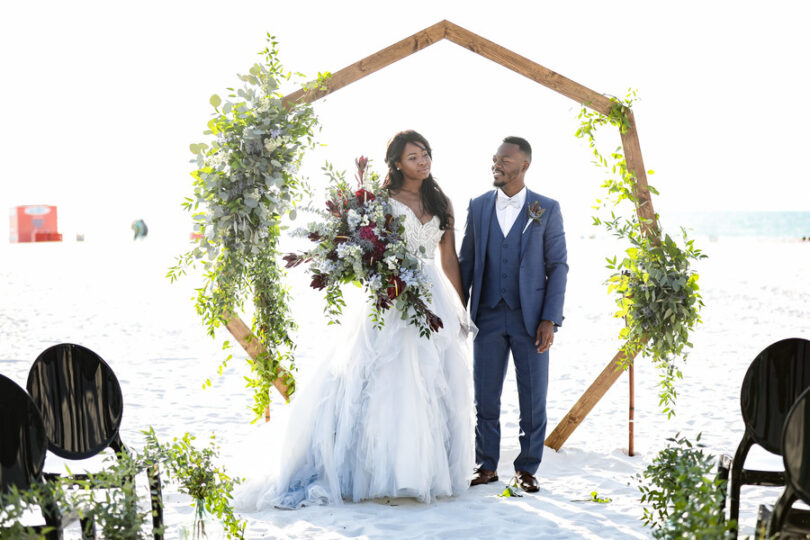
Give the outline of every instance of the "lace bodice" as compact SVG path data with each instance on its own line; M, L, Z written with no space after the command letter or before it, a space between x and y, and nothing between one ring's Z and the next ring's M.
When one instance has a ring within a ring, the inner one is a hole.
M440 229L440 221L438 216L433 216L427 223L422 224L413 211L405 204L395 199L390 198L392 211L395 216L405 216L404 222L405 230L405 238L409 251L421 258L426 259L433 259L439 242L443 235L444 231ZM424 247L424 254L421 252L420 247Z

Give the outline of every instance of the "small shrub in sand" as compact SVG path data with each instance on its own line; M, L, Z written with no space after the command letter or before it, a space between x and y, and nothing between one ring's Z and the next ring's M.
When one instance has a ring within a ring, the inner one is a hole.
M727 481L717 478L714 472L716 460L713 455L705 453L698 434L695 444L677 434L668 440L670 444L658 454L642 474L637 476L644 511L643 520L645 526L651 528L653 538L660 539L692 538L699 539L718 539L727 537L735 525L733 521L725 521L722 503Z

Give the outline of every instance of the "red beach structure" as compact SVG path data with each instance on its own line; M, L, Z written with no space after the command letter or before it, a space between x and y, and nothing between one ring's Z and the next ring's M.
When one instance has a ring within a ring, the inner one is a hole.
M53 241L62 241L62 234L58 232L57 219L57 207L48 205L25 205L11 208L10 217L9 241L13 243Z

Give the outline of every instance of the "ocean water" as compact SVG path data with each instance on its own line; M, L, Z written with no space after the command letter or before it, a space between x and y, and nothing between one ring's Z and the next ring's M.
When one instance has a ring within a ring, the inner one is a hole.
M672 236L679 235L679 227L684 226L692 237L707 237L713 239L732 237L745 237L802 240L802 238L810 239L810 212L800 211L702 211L700 212L679 212L661 213L660 218L664 230Z

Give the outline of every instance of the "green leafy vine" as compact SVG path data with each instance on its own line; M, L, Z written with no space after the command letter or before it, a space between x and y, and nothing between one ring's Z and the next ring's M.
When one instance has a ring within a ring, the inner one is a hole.
M285 272L279 264L278 244L285 215L295 220L295 208L308 188L298 173L305 150L312 147L317 120L311 106L306 103L285 103L279 91L279 83L291 77L278 60L278 43L268 34L269 46L262 51L264 62L253 64L248 74L240 75L243 86L237 89L230 88L226 100L214 94L209 100L215 111L204 134L213 137L212 142L190 144L197 169L192 172L194 196L185 200L183 207L192 214L196 236L193 247L169 269L168 277L173 281L200 262L204 271L204 285L197 289L196 308L209 334L215 338L215 331L243 309L247 298L252 298L254 313L251 329L266 351L254 360L248 360L252 370L246 385L254 390L254 412L258 418L270 402L269 388L281 375L292 394L295 344L291 334L297 328L289 309L290 293L284 282ZM307 90L321 87L330 74L324 73L315 82L304 85ZM233 356L228 356L220 367L220 372Z
M609 293L615 293L619 309L614 316L624 319L626 324L618 336L625 341L622 349L627 359L625 368L637 354L649 357L661 371L659 404L668 417L673 416L677 392L673 382L683 376L675 361L679 358L685 359L691 346L689 335L700 321L700 311L703 306L698 284L698 274L691 269L691 263L705 257L682 228L683 248L667 234L662 236L656 214L653 220L639 217L640 210L644 205L643 193L638 189L635 173L629 168L621 146L606 157L597 149L595 133L599 127L609 124L616 127L623 135L631 126L629 112L638 95L632 89L625 100L610 98L614 104L608 116L583 107L579 115L581 123L576 136L587 140L595 158L594 163L609 173L602 186L607 192L607 198L597 200L597 210L610 206L610 218L594 216L594 225L602 225L612 234L631 243L623 257L607 258L607 267L613 271L607 282ZM633 204L629 217L617 215L616 208L623 202ZM649 185L649 193L658 194L657 190Z
M676 433L674 438L668 438L669 444L655 456L651 463L642 473L634 476L641 495L640 501L644 507L642 521L650 529L652 538L666 540L683 538L710 539L729 538L729 532L737 528L734 520L725 521L723 500L727 482L716 473L716 459L712 454L707 454L698 434L694 443Z

